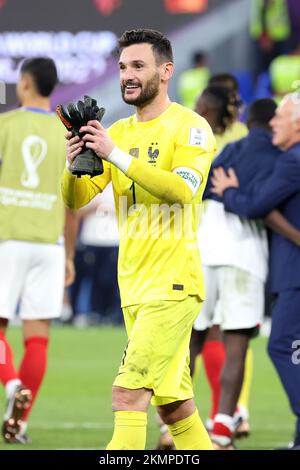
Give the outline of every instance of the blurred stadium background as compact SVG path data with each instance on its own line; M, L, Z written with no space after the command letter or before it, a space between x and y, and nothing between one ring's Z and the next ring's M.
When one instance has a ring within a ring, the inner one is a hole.
M128 115L130 111L115 91L118 86L118 72L113 55L117 39L124 30L147 26L161 30L169 36L174 47L176 70L176 74L171 87L172 99L177 99L176 84L180 73L191 65L191 58L195 50L204 50L208 55L212 73L235 71L249 78L247 74L251 69L252 60L250 56L251 44L248 33L249 13L249 1L245 0L196 0L181 1L155 0L151 2L136 0L101 0L46 2L38 4L33 0L23 2L16 0L5 0L0 11L0 79L9 85L7 93L7 106L15 105L14 84L17 78L18 65L23 58L42 54L51 56L58 65L61 81L61 85L54 96L53 104L77 99L87 92L93 95L107 108L106 125L122 115Z
M0 78L6 85L6 102L1 104L1 112L16 107L15 86L19 65L23 58L40 55L53 57L58 66L60 83L53 97L52 105L78 100L84 93L95 97L107 110L104 120L106 126L118 118L129 115L132 110L122 102L119 92L117 61L115 51L118 36L126 29L148 27L160 30L168 35L174 47L176 72L171 84L170 95L173 100L180 100L178 86L181 73L191 67L194 51L205 51L211 74L224 72L233 73L239 81L241 95L245 104L257 97L272 95L271 80L268 70L262 70L259 77L255 76L257 53L254 39L249 33L251 0L62 0L56 2L29 0L1 0L0 5ZM78 240L76 264L78 276L75 284L66 295L62 321L57 323L52 332L48 373L32 417L30 430L33 443L28 449L81 448L103 448L111 435L113 424L110 402L111 385L126 341L120 310L116 280L117 239L110 195L82 217L82 230ZM255 371L250 404L252 435L238 446L242 449L267 449L282 445L290 440L293 430L291 416L286 398L266 352L266 338L262 337L253 342ZM196 397L202 416L208 416L209 394L202 369L195 379ZM147 448L154 448L158 435L153 409L151 410ZM8 335L19 359L21 352L20 333L17 320L15 326ZM0 399L4 405L4 394L1 388ZM91 214L96 214L96 219L89 219Z

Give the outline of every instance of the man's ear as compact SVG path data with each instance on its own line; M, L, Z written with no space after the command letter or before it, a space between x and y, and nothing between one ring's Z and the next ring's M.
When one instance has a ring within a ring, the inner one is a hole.
M35 84L33 79L31 75L27 73L22 74L21 83L23 90L27 91L31 89L35 89Z
M167 62L162 65L162 77L161 77L163 81L168 81L172 77L174 70L174 64L171 62Z

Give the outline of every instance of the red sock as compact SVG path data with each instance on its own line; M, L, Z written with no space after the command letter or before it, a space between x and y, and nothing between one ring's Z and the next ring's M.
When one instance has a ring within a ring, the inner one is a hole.
M206 341L203 348L202 355L207 377L211 388L212 403L211 416L212 420L218 411L219 402L221 393L221 387L220 378L225 358L225 351L224 347L223 342L219 341Z
M19 377L22 383L32 391L32 401L30 407L25 410L22 418L25 422L31 410L32 406L42 382L46 370L47 362L47 354L48 338L35 336L28 338L25 342L25 352L20 366Z
M0 380L4 386L10 381L18 378L18 374L13 362L13 353L11 348L7 340L3 331L0 331Z

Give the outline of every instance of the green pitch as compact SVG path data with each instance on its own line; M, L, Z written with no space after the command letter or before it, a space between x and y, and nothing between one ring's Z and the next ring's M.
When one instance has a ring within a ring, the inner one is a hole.
M126 341L124 329L106 327L80 330L68 328L53 328L50 346L48 369L45 381L31 416L29 432L34 444L27 446L7 446L0 442L0 449L103 449L110 439L113 428L113 418L110 405L111 385L119 364ZM239 449L271 449L285 444L292 439L294 419L289 410L288 403L272 365L266 354L266 338L260 338L253 341L254 361L254 378L252 388L250 408L252 433L250 437L236 442ZM209 394L203 369L196 380L195 391L198 405L202 417L207 417L209 405ZM153 409L149 413L147 447L153 450L158 436ZM21 338L19 329L11 329L9 336L18 362L21 354ZM0 389L0 403L4 408L4 392Z

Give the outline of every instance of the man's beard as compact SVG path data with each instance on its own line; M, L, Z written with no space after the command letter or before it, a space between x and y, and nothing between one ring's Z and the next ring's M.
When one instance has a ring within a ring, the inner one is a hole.
M125 103L139 107L143 107L150 103L157 96L159 92L160 78L158 73L155 73L152 78L147 81L141 90L140 95L136 98L125 98L126 87L122 83L121 87L121 91L122 97ZM127 84L131 84L128 81Z

